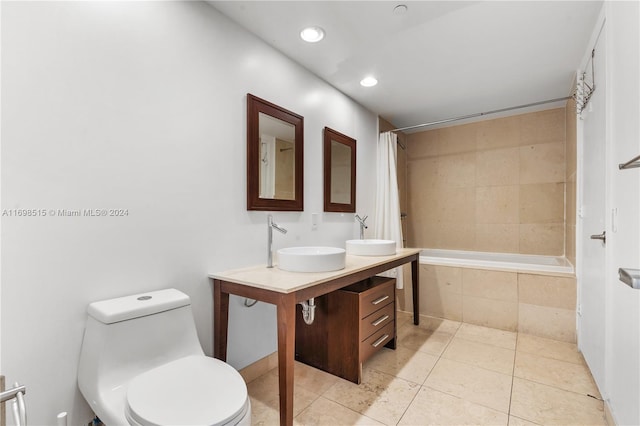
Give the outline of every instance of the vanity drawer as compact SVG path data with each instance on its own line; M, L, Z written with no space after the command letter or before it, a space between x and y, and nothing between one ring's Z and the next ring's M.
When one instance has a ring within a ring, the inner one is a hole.
M362 340L367 338L377 331L381 329L394 320L394 304L391 303L366 317L361 320L360 329L360 335Z
M365 361L372 355L383 347L391 340L394 338L394 322L391 322L382 329L375 333L365 340L360 343L360 358L361 362Z
M315 321L309 325L303 323L301 306L297 306L296 321L296 346L295 359L322 370L359 384L362 378L362 363L382 347L396 348L395 295L396 279L374 276L316 298Z
M393 302L395 298L395 279L387 279L385 282L360 295L360 318L364 318L376 311Z

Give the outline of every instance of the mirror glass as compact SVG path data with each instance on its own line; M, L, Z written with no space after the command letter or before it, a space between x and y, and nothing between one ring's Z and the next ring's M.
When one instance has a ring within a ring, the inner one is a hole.
M260 164L259 187L259 197L265 199L295 200L295 126L263 113L259 113Z
M303 211L303 117L248 93L247 98L248 122L247 135L247 210L280 210Z
M327 127L324 132L324 211L331 212L355 212L355 207L356 185L355 179L356 165L356 140Z

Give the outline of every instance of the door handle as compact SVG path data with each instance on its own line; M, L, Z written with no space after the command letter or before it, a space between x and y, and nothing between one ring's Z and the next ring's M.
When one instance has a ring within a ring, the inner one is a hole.
M595 234L590 236L590 239L596 240L600 240L604 243L606 243L606 231L604 231L600 234Z

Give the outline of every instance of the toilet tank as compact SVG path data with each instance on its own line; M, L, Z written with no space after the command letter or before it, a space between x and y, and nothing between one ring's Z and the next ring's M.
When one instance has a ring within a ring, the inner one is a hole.
M88 308L88 314L82 346L78 374L78 384L87 400L99 398L99 394L124 386L134 377L143 372L176 359L191 355L205 355L197 336L189 296L175 289L167 289L92 303Z

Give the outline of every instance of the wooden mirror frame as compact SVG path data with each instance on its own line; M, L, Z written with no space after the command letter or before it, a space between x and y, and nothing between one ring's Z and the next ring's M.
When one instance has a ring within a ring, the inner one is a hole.
M324 163L323 167L324 171L324 212L348 212L355 213L356 209L356 140L347 136L328 127L324 127L324 138L323 151ZM332 140L347 146L351 149L351 174L350 203L347 204L331 202L331 156Z
M247 210L282 211L303 211L303 190L304 186L303 177L304 149L304 118L299 115L253 95L247 93ZM295 126L295 169L294 173L295 185L293 200L260 198L260 145L259 122L259 113L265 114Z

